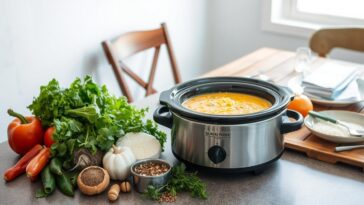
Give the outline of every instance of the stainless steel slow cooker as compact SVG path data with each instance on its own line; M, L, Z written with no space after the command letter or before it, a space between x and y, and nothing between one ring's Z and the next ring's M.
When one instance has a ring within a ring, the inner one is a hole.
M280 158L284 150L283 134L289 132L294 131L300 128L304 118L298 113L291 110L287 110L287 106L293 97L293 93L287 88L256 79L233 77L215 77L198 79L181 84L161 93L160 98L160 105L154 112L154 120L158 123L167 127L171 128L172 146L172 150L175 157L188 165L196 166L200 168L210 169L222 171L249 171L260 170ZM239 115L214 115L195 112L184 107L182 103L191 97L205 93L211 93L213 92L236 92L254 95L264 98L271 102L272 106L265 110L251 114ZM296 121L288 120L293 117Z

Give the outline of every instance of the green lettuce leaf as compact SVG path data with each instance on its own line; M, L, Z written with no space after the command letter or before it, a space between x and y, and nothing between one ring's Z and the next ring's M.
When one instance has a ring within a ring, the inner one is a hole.
M82 79L78 78L67 88L61 88L58 81L54 79L50 81L47 85L41 86L39 94L28 107L34 115L40 118L44 127L55 126L56 130L53 136L56 143L51 149L53 156L57 156L64 159L65 164L72 162L74 149L85 148L96 154L96 150L104 151L108 151L117 140L128 132L145 132L156 137L163 147L166 140L166 134L158 129L157 125L153 121L144 119L147 109L138 109L128 103L126 97L116 97L110 94L105 86L100 86L95 83L89 75Z

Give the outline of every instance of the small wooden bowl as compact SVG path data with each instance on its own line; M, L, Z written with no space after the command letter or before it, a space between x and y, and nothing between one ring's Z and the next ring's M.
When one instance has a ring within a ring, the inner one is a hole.
M110 182L110 177L107 171L104 169L100 167L96 166L91 166L82 170L78 177L77 181L78 187L83 194L88 195L95 195L100 193L104 191L108 186ZM83 174L86 174L84 173L91 170L89 169L96 169L99 171L101 170L103 173L103 179L99 184L90 186L90 185L85 184L85 183L82 178Z

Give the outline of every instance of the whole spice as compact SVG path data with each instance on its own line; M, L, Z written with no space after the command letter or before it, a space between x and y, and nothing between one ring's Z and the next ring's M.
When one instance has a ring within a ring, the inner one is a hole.
M74 196L74 188L71 182L69 177L64 174L62 175L56 175L56 182L57 186L62 193L68 196Z
M23 156L15 165L7 170L4 174L4 180L8 182L13 180L18 176L24 173L25 173L26 169L27 166L32 159L41 151L43 147L42 146L38 144L39 145L36 145Z
M50 162L50 171L54 174L58 175L62 175L63 174L62 171L62 163L60 159L55 157L56 158L52 158Z
M95 186L101 183L103 180L105 176L104 172L100 169L89 169L82 173L81 178L81 179L85 185L90 186Z
M13 151L19 154L24 154L26 153L37 144L42 144L43 140L43 129L40 120L37 118L32 116L30 117L25 117L20 114L13 111L14 110L8 109L8 115L16 117L8 126L8 142L10 146Z
M110 182L110 177L107 171L104 169L100 167L96 166L91 166L81 171L82 172L78 175L77 184L81 192L87 195L93 195L98 194L102 192L106 189Z
M163 192L158 200L161 204L162 202L171 203L176 202L177 196L173 195L169 192L164 192L164 194Z
M169 171L170 167L168 164L155 162L148 162L144 163L141 163L134 167L134 171L138 174L144 176L157 176L165 173Z
M108 198L110 201L114 201L117 200L118 197L120 192L120 188L118 184L113 184L115 185L112 185L108 192Z
M41 172L48 162L51 154L50 149L46 147L47 148L42 149L29 163L26 168L26 173L29 178L33 178L35 177Z
M131 186L129 181L124 181L122 182L121 182L120 186L121 190L123 193L127 193L131 191Z

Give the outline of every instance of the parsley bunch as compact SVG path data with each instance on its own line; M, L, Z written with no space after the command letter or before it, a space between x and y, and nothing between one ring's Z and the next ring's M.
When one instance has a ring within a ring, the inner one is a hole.
M67 88L61 88L58 81L54 79L49 82L47 86L41 86L39 96L34 99L32 104L28 106L34 115L40 118L44 127L55 126L56 130L53 137L56 142L52 147L52 153L57 156L69 161L73 160L73 153L75 149L81 148L85 148L95 154L97 150L104 151L108 151L115 142L126 133L131 132L144 132L155 136L159 141L162 147L166 140L166 134L160 131L157 126L153 121L144 119L147 109L138 109L128 103L125 97L116 97L110 94L105 86L100 86L95 83L90 76L86 76L82 81L79 77Z
M186 172L186 167L182 162L181 164L173 167L171 171L171 177L168 181L167 184L161 187L157 188L151 185L147 188L147 192L144 195L148 198L155 200L159 200L163 193L167 192L171 194L172 196L176 196L178 192L190 192L193 198L194 197L203 199L207 199L206 185L197 177L197 173L192 173Z

